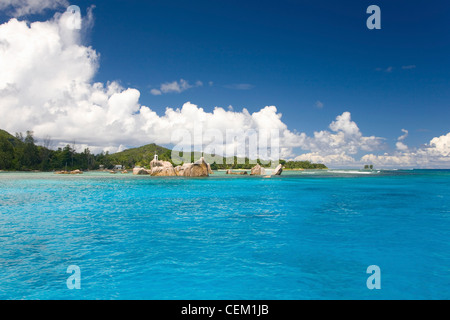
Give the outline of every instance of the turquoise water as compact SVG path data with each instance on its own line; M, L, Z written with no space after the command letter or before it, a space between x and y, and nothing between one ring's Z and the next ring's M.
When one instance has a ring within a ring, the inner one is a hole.
M320 171L286 172L281 176L272 178L227 176L220 172L208 178L168 178L100 173L66 176L43 173L0 173L0 299L450 299L450 171L426 170L407 171L384 171L368 174L356 171ZM68 290L66 283L68 265L78 265L81 271L81 290ZM375 264L381 269L381 290L368 290L366 268Z

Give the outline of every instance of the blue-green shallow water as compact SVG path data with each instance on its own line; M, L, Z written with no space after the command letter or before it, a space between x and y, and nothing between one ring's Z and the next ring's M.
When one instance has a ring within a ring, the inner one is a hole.
M370 174L319 171L289 172L274 178L230 176L218 173L208 178L166 178L98 173L70 176L55 175L50 173L0 173L0 299L450 299L450 171L415 171L386 171ZM369 290L366 286L368 265L378 265L381 270L381 290ZM68 265L78 265L81 270L81 290L69 290L66 285Z

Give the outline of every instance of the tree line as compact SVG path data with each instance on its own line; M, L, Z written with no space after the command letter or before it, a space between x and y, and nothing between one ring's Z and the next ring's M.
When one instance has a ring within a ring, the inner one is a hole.
M285 169L327 169L327 167L323 164L312 163L308 161L293 161L279 160L279 163L282 164ZM254 167L255 165L254 161L250 162L248 158L245 158L244 163L239 163L238 158L234 157L234 164L218 164L214 163L210 165L212 170L225 169L243 169L248 170ZM263 167L268 168L275 166L277 163L262 161L259 159L257 159L256 162Z
M24 134L18 132L14 137L5 131L0 130L0 170L23 171L40 170L38 171L72 170L78 169L83 170L112 169L116 165L121 165L127 168L132 168L135 166L148 166L155 154L158 154L160 160L171 161L171 150L166 148L151 144L117 153L113 154L106 153L94 154L87 147L81 152L77 152L75 142L64 147L60 147L55 150L51 149L52 140L48 137L44 138L39 146L32 131L28 131ZM223 163L218 163L214 162L210 165L212 170L225 169L251 169L255 164L247 158L243 160L234 156L233 160L223 158ZM327 167L322 164L315 164L308 161L290 161L280 160L280 163L287 169L326 169ZM203 154L199 153L191 153L191 162L196 161ZM257 163L264 167L270 167L272 163L265 163L258 159Z
M98 169L101 164L107 167L114 166L108 158L108 153L103 153L96 155L92 154L88 147L81 152L76 152L75 147L75 143L72 145L67 144L65 147L54 150L50 149L51 139L46 137L43 141L43 145L38 145L32 131L27 131L25 135L21 133L16 133L15 137L0 129L0 170L28 171L32 170L49 171L65 169L70 170L78 169L85 170L91 170Z
M323 164L319 163L312 163L309 161L288 161L280 160L280 163L287 169L327 169L327 166Z

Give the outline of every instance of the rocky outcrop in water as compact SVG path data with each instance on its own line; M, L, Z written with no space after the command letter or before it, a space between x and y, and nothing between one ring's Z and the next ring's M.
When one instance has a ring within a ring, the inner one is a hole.
M226 171L226 174L237 175L247 175L247 171L245 171L233 172L233 171L229 169L229 170Z
M150 162L150 175L155 176L175 176L177 175L171 163L167 161L162 161L155 159Z
M78 169L77 170L69 171L64 170L62 171L56 171L53 173L58 174L83 174L83 171L82 171Z
M251 171L251 175L264 175L266 174L265 169L258 164L252 168Z
M177 176L183 176L184 172L184 171L186 168L186 166L184 165L182 166L176 166L174 169Z
M272 174L273 175L281 175L282 171L283 171L283 167L280 163L275 169Z
M176 166L175 169L170 162L153 159L150 163L150 170L142 168L133 168L133 175L141 175L164 176L173 176L196 177L204 177L208 176L213 173L209 163L208 164L202 156L199 160L193 163L187 163L181 166Z
M150 174L150 170L145 169L145 168L144 168L137 167L133 168L133 175L148 175Z
M187 177L204 177L209 176L209 175L212 171L209 164L207 163L203 157L202 156L199 160L193 163L185 164L179 169L179 175Z

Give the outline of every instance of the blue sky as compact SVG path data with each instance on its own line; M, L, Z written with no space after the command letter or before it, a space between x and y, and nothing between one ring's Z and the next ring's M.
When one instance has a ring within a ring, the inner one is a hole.
M450 115L450 26L448 22L449 2L443 1L207 1L73 1L83 9L95 3L95 24L89 41L101 55L101 66L96 79L100 81L120 80L123 85L140 89L142 103L162 113L167 106L178 107L188 100L210 111L216 106L242 108L255 111L267 105L275 105L283 115L283 120L288 126L308 133L325 128L341 112L350 110L353 119L365 134L382 136L395 142L402 128L408 129L410 144L419 144L448 131ZM177 94L151 95L150 90L165 82L171 82L181 79L194 83L199 80L205 85ZM380 6L382 13L382 30L368 30L366 26L366 8L375 2ZM234 90L229 88L236 84L249 84L249 90ZM318 100L324 105L321 109L315 107ZM207 85L210 80L214 86Z
M139 105L144 105L162 117L167 107L177 109L188 101L210 113L218 106L227 109L231 105L235 111L246 109L251 113L257 112L266 106L275 106L290 131L313 136L316 131L327 130L336 117L348 111L364 137L380 137L383 141L383 148L369 151L375 154L392 153L400 150L396 145L405 128L409 135L402 140L412 149L430 145L430 139L445 136L449 132L450 72L450 24L448 18L450 3L443 1L347 1L296 1L292 0L274 1L202 1L127 1L121 0L83 1L72 0L70 4L79 6L84 18L88 9L94 4L92 26L83 30L80 46L91 47L98 55L98 70L86 72L91 83L98 82L106 85L114 81L124 88L136 88L139 92ZM63 13L68 0L58 0L61 5L16 17L20 20L49 22L57 12ZM366 27L367 7L374 4L381 8L381 30L370 30ZM187 85L184 89L162 91L162 85L176 82L179 87L184 80ZM0 23L6 23L13 15L9 6L0 11ZM309 151L296 147L295 154ZM37 133L43 127L36 126Z

